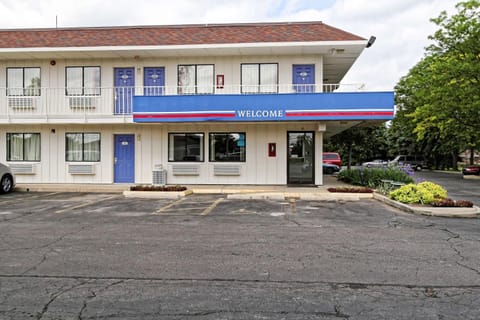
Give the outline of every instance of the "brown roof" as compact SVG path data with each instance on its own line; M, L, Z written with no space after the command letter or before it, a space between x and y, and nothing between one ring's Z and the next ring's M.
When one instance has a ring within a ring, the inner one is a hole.
M265 23L210 25L147 26L116 27L72 28L46 29L22 29L0 30L0 48L83 47L110 46L144 46L221 44L242 43L334 41L366 40L360 37L325 24L321 22L287 22L283 23Z

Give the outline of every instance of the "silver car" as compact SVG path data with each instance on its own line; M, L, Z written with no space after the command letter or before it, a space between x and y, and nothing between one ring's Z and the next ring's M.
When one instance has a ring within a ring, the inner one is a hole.
M363 167L372 168L380 168L387 167L388 163L388 161L386 161L379 159L374 160L369 162L366 162L362 164Z
M7 193L12 191L15 185L15 177L10 167L6 165L0 163L0 194Z

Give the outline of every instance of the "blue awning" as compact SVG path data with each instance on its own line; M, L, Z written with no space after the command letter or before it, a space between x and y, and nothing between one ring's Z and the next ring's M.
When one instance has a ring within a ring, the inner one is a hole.
M260 94L214 95L183 95L161 96L134 96L133 101L133 121L138 123L147 122L208 122L212 121L223 122L231 122L296 121L329 120L392 120L394 115L394 92L350 92L348 93L316 93L294 94Z

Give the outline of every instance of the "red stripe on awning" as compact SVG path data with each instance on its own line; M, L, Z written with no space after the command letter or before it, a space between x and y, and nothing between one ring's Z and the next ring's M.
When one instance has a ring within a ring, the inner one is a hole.
M221 118L230 117L235 117L235 113L201 113L197 114L193 113L182 113L180 114L134 114L133 117L136 118L148 119L149 118L157 119L174 118L214 118L223 117Z
M320 111L318 112L287 112L286 115L288 117L301 117L324 116L367 116L371 115L382 116L392 116L394 112L388 111L385 112L381 111L365 111L351 112L347 111L341 112L336 112Z

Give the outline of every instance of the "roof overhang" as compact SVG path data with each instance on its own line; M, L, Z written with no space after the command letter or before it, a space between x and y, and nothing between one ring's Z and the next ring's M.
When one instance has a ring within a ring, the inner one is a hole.
M367 45L368 40L351 40L349 41L289 42L267 42L223 44L181 45L137 46L106 46L84 47L53 47L31 48L0 48L0 60L29 60L62 59L84 59L88 60L95 59L148 59L172 57L240 56L261 56L284 55L323 55L323 77L325 83L338 83L353 64Z

